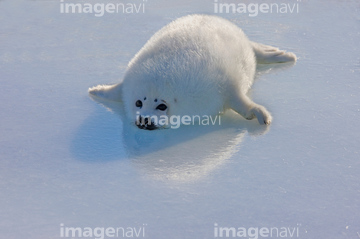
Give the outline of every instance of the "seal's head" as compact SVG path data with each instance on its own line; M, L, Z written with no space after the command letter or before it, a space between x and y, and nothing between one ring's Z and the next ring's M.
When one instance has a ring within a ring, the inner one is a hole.
M152 130L164 127L168 124L167 119L168 105L166 101L162 99L155 98L151 99L145 96L145 97L138 99L134 102L134 106L136 111L136 117L135 124L141 129Z

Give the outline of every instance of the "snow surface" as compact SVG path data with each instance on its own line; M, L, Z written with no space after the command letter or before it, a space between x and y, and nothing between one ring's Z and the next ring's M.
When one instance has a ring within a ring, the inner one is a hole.
M296 65L273 65L261 68L252 91L252 99L268 108L275 119L268 129L257 125L256 121L246 121L235 115L228 114L223 117L221 126L211 127L190 126L176 130L142 131L123 124L121 106L109 103L100 104L88 97L87 88L102 83L116 83L122 78L128 62L152 34L172 20L191 13L214 13L214 1L151 0L134 2L146 4L145 13L133 14L106 14L102 17L96 17L92 14L60 14L60 1L2 0L0 4L0 178L0 238L61 238L61 223L66 227L144 227L146 238L214 238L215 223L220 227L297 227L301 238L360 238L360 165L359 161L360 73L360 5L358 1L273 1L299 4L299 13L287 14L260 14L254 18L244 14L217 14L238 24L253 41L276 46L297 53L298 59Z

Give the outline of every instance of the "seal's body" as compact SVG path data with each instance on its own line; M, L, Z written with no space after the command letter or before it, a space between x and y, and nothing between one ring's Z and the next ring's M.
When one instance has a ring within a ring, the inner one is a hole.
M136 120L136 116L165 116L178 115L182 116L207 115L215 115L227 109L232 109L248 119L257 118L260 124L271 124L271 115L264 107L255 103L246 95L254 80L256 63L271 63L295 61L297 57L292 53L286 53L276 48L249 41L241 29L232 23L219 17L203 15L190 15L175 20L154 34L130 62L122 82L113 86L101 85L88 89L91 94L113 100L124 102L126 115ZM157 128L148 120L137 125L141 128L150 129Z

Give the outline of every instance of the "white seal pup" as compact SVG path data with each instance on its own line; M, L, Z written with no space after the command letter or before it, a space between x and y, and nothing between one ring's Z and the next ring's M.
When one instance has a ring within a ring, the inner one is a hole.
M215 115L227 109L232 109L247 119L252 119L256 117L260 124L270 124L272 118L270 113L262 106L254 102L246 95L253 82L257 63L275 63L296 61L296 56L292 53L286 52L273 47L251 42L239 27L227 20L216 16L202 15L189 15L180 18L170 23L154 34L130 62L122 82L115 85L101 85L90 88L89 93L96 96L116 101L123 101L126 114L139 128L148 129L154 129L166 126L168 121L154 122L153 118L162 119L173 116Z

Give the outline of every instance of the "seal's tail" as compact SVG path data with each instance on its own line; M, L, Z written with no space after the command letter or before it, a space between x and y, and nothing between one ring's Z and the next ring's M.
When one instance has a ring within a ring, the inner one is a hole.
M296 61L297 59L296 55L294 53L290 52L286 52L275 47L270 46L261 44L259 43L251 42L256 58L257 63L259 64L263 64L280 63Z

